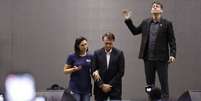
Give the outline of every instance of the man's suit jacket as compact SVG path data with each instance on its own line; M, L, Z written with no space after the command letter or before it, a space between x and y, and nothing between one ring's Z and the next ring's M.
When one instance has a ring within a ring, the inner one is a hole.
M172 24L171 22L166 20L166 19L161 18L159 23L159 29L157 35L155 47L154 51L156 55L156 57L162 60L167 60L169 59L169 55L172 56L176 57L176 45L174 33ZM141 24L138 27L134 26L131 19L126 19L125 22L128 27L134 36L135 35L142 34L140 50L139 57L140 59L145 58L145 54L147 50L146 48L147 48L149 37L150 27L152 19L153 18L150 18L143 20Z
M107 69L107 64L106 53L104 48L102 48L94 52L94 61L95 65L93 71L98 70L99 74L101 78L101 80L97 82L95 82L94 92L96 95L98 91L99 93L101 89L100 90L99 86L104 83L112 85L112 89L118 89L119 92L117 93L121 93L122 83L122 78L124 74L125 65L124 60L124 56L123 52L115 48L112 48L112 53L111 51L110 58L109 66Z

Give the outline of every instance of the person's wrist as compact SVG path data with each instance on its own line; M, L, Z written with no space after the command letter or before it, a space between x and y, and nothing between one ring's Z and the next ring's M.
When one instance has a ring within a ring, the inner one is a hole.
M74 68L73 67L72 72L75 72L76 70L76 68Z

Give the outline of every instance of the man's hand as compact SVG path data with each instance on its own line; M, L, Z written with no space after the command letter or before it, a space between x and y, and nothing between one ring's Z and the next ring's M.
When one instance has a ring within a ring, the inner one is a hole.
M112 86L108 84L103 84L102 83L101 88L104 93L107 93L111 91L112 90Z
M169 64L176 63L176 61L175 57L171 56L169 57L169 61L167 62L171 63Z
M101 78L97 69L96 71L94 71L92 75L93 75L94 80L97 81L101 80Z
M126 9L123 9L122 12L123 17L127 19L129 19L131 15L131 12Z

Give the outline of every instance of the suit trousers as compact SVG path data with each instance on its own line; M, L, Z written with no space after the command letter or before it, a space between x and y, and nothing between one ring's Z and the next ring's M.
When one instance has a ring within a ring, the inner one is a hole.
M151 60L144 60L145 73L146 81L147 85L155 86L155 83L156 73L158 74L159 80L161 87L161 91L162 97L166 98L169 97L168 79L168 63L167 61Z

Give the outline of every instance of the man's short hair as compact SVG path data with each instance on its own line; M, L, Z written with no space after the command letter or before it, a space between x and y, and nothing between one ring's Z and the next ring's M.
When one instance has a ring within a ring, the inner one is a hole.
M110 32L106 32L102 37L102 39L103 41L106 36L108 40L113 40L114 42L115 38L114 34Z
M163 5L159 0L155 0L151 3L153 4L151 5L156 4L160 5L161 9L163 9Z

